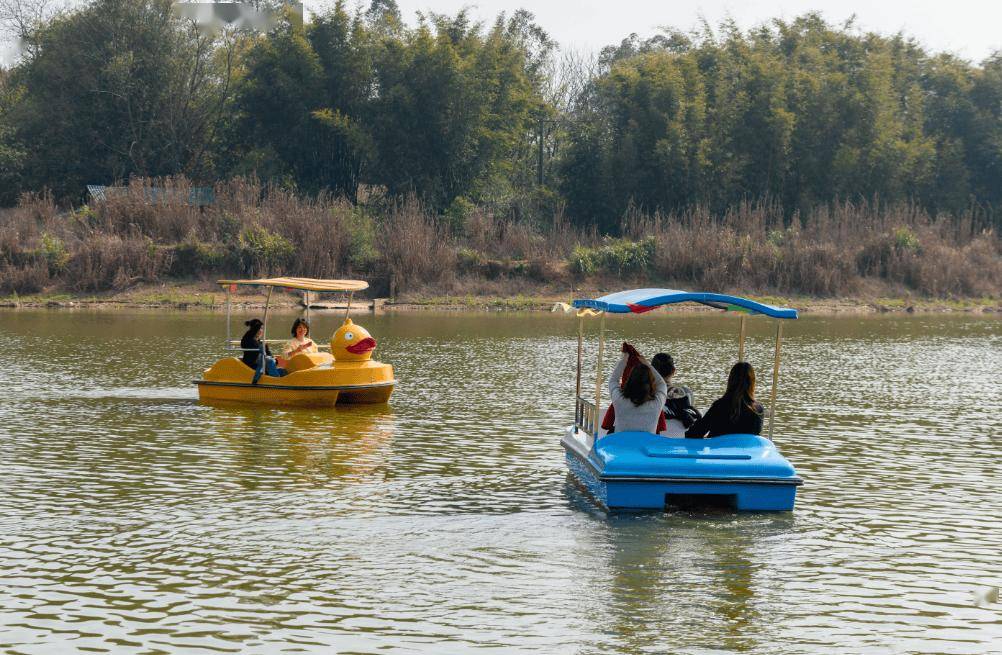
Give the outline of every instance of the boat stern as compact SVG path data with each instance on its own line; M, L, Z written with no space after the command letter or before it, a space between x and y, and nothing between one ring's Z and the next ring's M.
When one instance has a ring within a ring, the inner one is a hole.
M599 439L594 449L586 452L581 441L565 436L563 441L571 470L608 509L663 509L667 506L699 504L726 505L740 511L788 511L794 508L797 487L803 483L791 464L780 454L771 441L757 435L730 435L708 439L672 439L648 433L629 432L613 434Z

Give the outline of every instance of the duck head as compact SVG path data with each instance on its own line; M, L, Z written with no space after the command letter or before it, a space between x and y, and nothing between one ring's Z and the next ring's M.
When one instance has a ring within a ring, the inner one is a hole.
M376 346L376 342L364 327L354 324L349 317L333 335L330 344L331 353L336 361L362 361L369 360Z

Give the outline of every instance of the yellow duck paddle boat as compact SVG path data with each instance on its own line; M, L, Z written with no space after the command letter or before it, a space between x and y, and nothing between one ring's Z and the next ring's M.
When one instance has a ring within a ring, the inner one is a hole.
M348 316L351 300L350 295L343 323L331 338L327 352L307 352L296 354L285 365L286 375L278 377L264 373L264 357L258 357L262 363L258 369L251 368L238 357L224 357L204 371L202 379L194 381L198 388L200 401L230 401L305 406L333 406L339 403L386 403L396 383L392 366L370 359L377 343L365 328L352 322ZM309 308L309 294L313 292L354 292L368 288L367 282L352 280L320 280L304 278L269 278L254 280L221 280L217 282L227 291L227 349L245 351L230 336L230 295L239 286L256 286L269 288L262 327L265 333L261 343L278 343L286 340L267 340L267 324L271 295L275 288L307 291L306 304Z

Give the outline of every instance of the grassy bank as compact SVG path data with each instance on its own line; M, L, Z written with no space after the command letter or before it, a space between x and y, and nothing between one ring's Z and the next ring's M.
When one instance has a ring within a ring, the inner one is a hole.
M149 182L135 182L123 193L102 202L64 210L44 196L25 196L18 207L0 212L0 294L23 298L66 296L81 300L163 293L165 304L213 304L201 297L214 289L200 284L221 277L289 274L311 277L360 277L371 281L372 295L422 304L440 298L473 300L524 298L567 299L574 289L619 289L632 286L660 286L801 299L889 299L904 306L962 304L971 299L986 307L1002 296L1002 243L980 214L932 216L914 206L843 203L784 220L782 208L768 203L744 203L718 216L698 208L679 214L647 214L632 210L622 217L619 237L605 236L574 226L559 210L545 224L511 221L470 205L455 206L443 214L428 213L418 202L375 199L357 204L325 196L305 197L239 179L217 186L215 203L203 208L188 205L189 187L184 180L157 181L170 192L152 195ZM190 298L172 298L172 294L193 294Z

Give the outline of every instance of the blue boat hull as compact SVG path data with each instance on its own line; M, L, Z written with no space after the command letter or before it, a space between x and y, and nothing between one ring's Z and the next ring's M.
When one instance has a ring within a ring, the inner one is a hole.
M703 501L722 503L741 511L788 511L794 508L797 487L803 483L791 465L778 452L769 440L753 435L733 435L701 440L671 439L647 433L623 433L601 438L595 448L589 447L590 438L579 431L570 430L562 441L569 470L601 505L609 509L638 510L663 510L667 505Z

